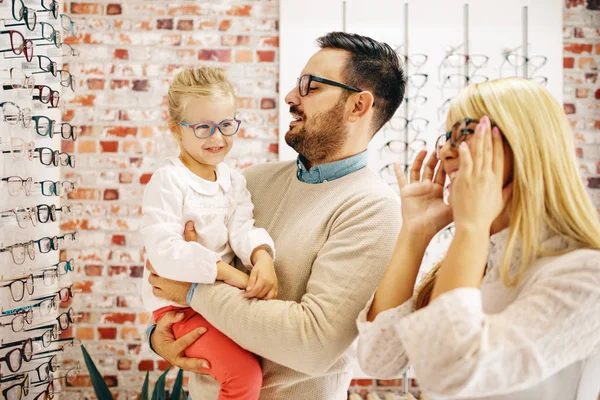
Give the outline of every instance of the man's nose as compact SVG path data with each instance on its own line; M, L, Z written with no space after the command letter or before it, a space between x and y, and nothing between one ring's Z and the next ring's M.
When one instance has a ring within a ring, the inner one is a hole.
M299 105L301 101L300 98L297 85L295 87L290 90L287 94L284 99L287 105Z

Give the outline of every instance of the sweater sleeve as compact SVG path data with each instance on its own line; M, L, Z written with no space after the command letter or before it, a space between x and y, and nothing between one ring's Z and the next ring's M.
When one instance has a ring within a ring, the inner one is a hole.
M217 275L216 263L221 260L219 255L196 242L185 242L183 235L184 225L183 216L183 200L185 188L176 174L169 168L161 168L154 173L144 192L142 211L143 215L141 232L144 244L149 260L159 276L178 281L191 282L214 283Z
M335 222L328 239L317 254L306 289L306 293L299 302L278 300L265 301L253 299L244 299L240 290L228 285L197 285L191 305L214 326L245 349L284 366L311 375L320 375L326 372L342 355L357 337L356 319L360 311L376 288L390 259L400 227L400 208L397 199L390 198L373 201L366 200Z

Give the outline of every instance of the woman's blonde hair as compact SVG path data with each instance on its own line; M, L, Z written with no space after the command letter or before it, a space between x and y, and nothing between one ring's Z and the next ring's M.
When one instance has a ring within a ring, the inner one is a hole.
M178 127L187 104L190 99L205 97L230 97L234 103L236 99L234 88L231 83L226 79L224 71L220 68L212 67L201 67L199 68L187 68L176 75L171 84L168 91L168 105L169 117L168 121L169 127L173 130Z
M506 78L468 86L451 103L446 124L447 131L457 121L467 117L477 119L487 116L498 126L513 153L513 188L512 197L508 206L510 211L509 236L500 269L501 276L505 284L510 286L518 284L528 265L538 257L553 254L542 250L540 234L543 227L547 226L551 231L574 241L587 248L600 249L600 222L579 174L575 156L573 136L567 119L560 105L547 90L525 79L517 78ZM428 304L440 264L439 262L428 274L418 290L416 308L422 308ZM510 261L518 239L522 244L522 262L516 275L509 272Z

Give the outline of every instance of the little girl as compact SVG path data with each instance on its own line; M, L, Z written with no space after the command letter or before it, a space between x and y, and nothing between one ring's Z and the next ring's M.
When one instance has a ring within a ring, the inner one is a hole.
M223 160L233 145L233 137L238 131L241 121L236 118L236 99L232 85L226 79L222 70L217 68L197 68L185 70L178 74L170 86L168 95L169 127L180 148L179 157L168 158L153 175L145 190L143 202L143 219L141 231L148 259L159 276L179 281L210 284L218 280L256 294L256 298L269 299L276 298L277 282L273 265L274 243L266 231L254 227L253 207L244 176L227 166ZM262 370L253 355L239 346L213 327L190 307L185 308L154 296L148 280L149 272L145 269L142 294L145 307L151 311L156 323L169 311L177 309L185 314L184 319L172 327L177 338L195 329L206 326L207 332L198 341L186 349L186 356L206 359L211 365L210 373L221 385L219 400L245 400L258 399L262 381ZM186 242L183 236L184 224L191 220L199 237L197 242ZM252 271L250 277L231 265L236 254L246 268Z

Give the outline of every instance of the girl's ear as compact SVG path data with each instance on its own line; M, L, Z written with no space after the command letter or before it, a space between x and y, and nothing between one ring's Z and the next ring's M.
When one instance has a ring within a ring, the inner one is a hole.
M171 132L174 138L179 142L181 142L182 138L181 132L180 128L181 128L179 124L175 123L174 121L170 121L168 124L169 129Z

